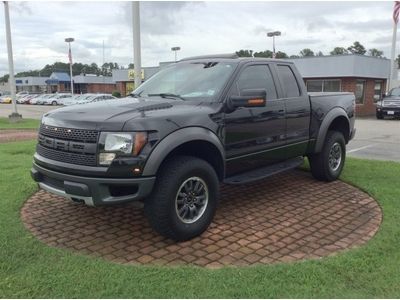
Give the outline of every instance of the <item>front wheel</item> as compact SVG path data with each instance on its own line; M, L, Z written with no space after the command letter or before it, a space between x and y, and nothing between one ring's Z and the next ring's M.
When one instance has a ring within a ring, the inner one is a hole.
M58 105L57 104L57 102L56 101L52 101L51 105L52 104L54 106Z
M383 114L378 112L376 112L376 118L380 120L383 119L384 119Z
M157 180L153 191L150 197L145 200L145 213L153 229L162 235L177 241L181 241L188 240L201 234L207 229L213 218L216 210L218 197L219 181L215 171L212 166L205 161L196 157L184 156L177 156L169 160L162 166L157 175Z
M326 181L330 182L336 180L340 176L345 162L346 152L345 140L343 134L337 131L328 131L321 153L311 155L308 157L310 164L311 172L314 177L319 180Z

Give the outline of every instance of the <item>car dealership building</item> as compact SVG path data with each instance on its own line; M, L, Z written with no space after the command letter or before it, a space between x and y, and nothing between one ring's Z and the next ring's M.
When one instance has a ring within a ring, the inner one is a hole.
M390 70L390 60L385 58L379 58L362 55L336 55L334 56L321 56L297 58L289 60L294 62L305 82L309 92L351 92L355 94L357 106L356 111L358 116L366 116L375 114L375 103L381 99L386 89L387 80Z

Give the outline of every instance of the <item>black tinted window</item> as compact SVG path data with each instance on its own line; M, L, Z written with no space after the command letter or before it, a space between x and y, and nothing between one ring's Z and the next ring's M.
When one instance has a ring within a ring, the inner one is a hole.
M298 84L294 75L293 72L289 66L283 65L278 65L278 68L279 76L282 82L283 88L285 90L287 99L288 98L296 97L300 96L300 92Z
M268 66L266 65L254 65L245 68L241 73L238 80L237 84L238 90L239 88L239 93L244 90L251 89L266 89L267 95L267 99L276 99L277 95L272 75Z

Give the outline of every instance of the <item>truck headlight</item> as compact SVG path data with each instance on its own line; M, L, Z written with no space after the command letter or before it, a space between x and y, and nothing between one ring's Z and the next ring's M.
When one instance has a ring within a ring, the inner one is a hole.
M99 165L110 165L117 155L130 155L137 156L140 152L147 142L147 132L136 132L132 133L122 132L102 132L100 136L99 145L100 143Z

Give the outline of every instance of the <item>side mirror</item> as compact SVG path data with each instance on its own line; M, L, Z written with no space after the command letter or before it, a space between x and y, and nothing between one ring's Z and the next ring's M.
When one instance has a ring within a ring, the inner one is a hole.
M266 104L266 90L264 89L256 89L252 90L243 90L240 96L230 96L228 103L229 108L234 109L241 107L264 107Z

